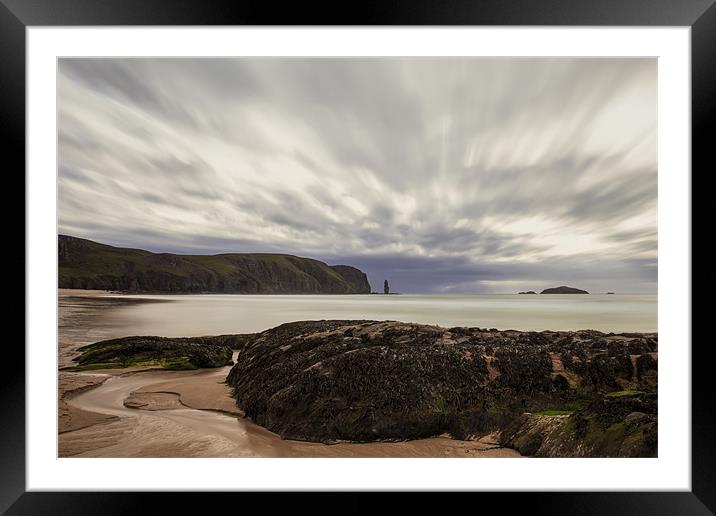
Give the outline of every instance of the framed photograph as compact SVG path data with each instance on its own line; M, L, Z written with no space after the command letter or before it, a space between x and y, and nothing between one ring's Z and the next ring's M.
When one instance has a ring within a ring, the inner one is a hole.
M128 492L151 491L170 507L180 507L175 491L412 491L521 492L538 512L710 514L716 502L708 376L709 349L692 338L692 170L707 170L714 111L716 9L711 1L618 3L608 9L586 2L544 2L366 4L350 18L313 7L278 13L247 3L189 3L180 10L158 0L132 9L119 2L3 2L2 14L3 114L19 165L26 170L25 351L10 350L12 364L3 390L2 509L13 515L44 512L61 503L77 513L136 511L141 498Z

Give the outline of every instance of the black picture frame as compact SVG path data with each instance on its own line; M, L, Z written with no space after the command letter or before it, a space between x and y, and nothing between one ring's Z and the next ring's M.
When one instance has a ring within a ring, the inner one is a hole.
M12 172L25 168L25 30L28 26L133 25L410 25L690 26L692 40L692 192L707 195L693 184L702 184L714 168L711 138L716 124L716 4L711 0L457 0L443 2L423 0L365 0L356 4L294 2L279 6L267 1L171 0L0 0L0 130L6 163L15 163ZM692 342L683 344L692 346L692 492L480 493L480 504L497 501L502 511L527 504L532 514L712 514L716 509L716 425L712 411L711 356L712 343L695 339L703 324L694 316L706 310L693 299L692 304ZM150 510L149 499L158 498L164 513L186 508L187 495L179 493L115 493L25 492L25 353L21 348L5 343L4 352L9 365L2 373L0 439L0 511L9 514L135 514ZM254 494L196 494L204 499L205 507L218 507L224 502L238 503L243 510L260 503ZM353 494L340 501L341 512L367 512L381 505L376 494ZM321 494L303 494L301 503L316 513L337 507ZM707 291L716 277L696 259L695 247L708 244L694 237L692 247L692 271L699 270L707 279ZM697 221L710 219L705 213L698 213L692 200L692 236L700 235L694 228ZM430 506L421 494L412 494L410 500L425 509ZM451 498L450 504L462 503L459 499ZM321 496L320 501L305 498Z

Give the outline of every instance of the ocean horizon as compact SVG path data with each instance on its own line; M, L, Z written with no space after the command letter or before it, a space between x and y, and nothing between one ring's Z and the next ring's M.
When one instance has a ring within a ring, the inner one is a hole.
M172 336L192 336L231 333L251 333L265 330L283 323L303 320L350 319L392 320L452 327L459 326L536 331L552 330L557 331L590 329L605 332L658 332L657 315L658 294L541 294L535 295L513 294L404 294L398 295L313 295L309 294L291 295L278 294L264 295L208 294L112 294L126 298L163 300L167 303L146 303L116 307L112 320L117 324L126 325L126 333Z

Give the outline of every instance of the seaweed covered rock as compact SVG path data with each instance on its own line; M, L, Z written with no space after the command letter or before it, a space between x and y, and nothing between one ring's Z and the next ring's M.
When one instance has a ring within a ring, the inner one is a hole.
M106 368L157 366L167 369L190 369L220 367L232 364L232 349L242 346L248 335L224 335L211 337L172 338L149 336L133 336L102 341L79 348L81 354L75 360L79 365L74 370L84 370Z
M475 328L452 328L388 321L305 321L284 324L256 335L245 344L227 378L238 405L250 419L285 438L323 442L415 439L446 433L464 439L510 428L525 415L567 405L571 408L558 414L569 415L583 402L604 399L605 393L626 389L655 389L655 384L643 382L629 353L631 341L645 336L626 337L587 330L575 332L525 332ZM649 412L641 406L631 407L630 412ZM650 362L642 367L649 372L655 365ZM619 413L620 421L628 415Z
M657 405L656 394L637 391L615 391L592 401L582 408L571 413L552 415L545 413L527 413L514 420L501 434L500 444L515 449L524 455L540 457L657 457Z

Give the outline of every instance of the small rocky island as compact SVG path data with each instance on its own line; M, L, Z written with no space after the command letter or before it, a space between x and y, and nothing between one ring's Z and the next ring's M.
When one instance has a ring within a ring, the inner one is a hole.
M558 286L560 287L548 288L543 290L540 294L590 294L587 291L576 288L565 286Z
M534 291L520 291L522 292L518 292L518 294L535 294L536 296L536 292Z
M458 439L474 439L497 431L501 445L517 449L522 455L545 457L652 457L657 455L657 334L606 334L589 330L570 332L527 332L474 328L447 328L390 321L304 321L284 324L249 338L227 378L238 405L250 419L287 439L323 442L407 440L447 434Z

